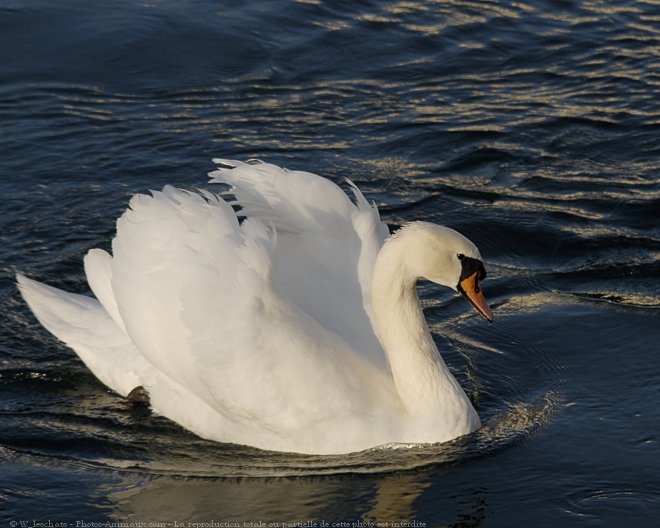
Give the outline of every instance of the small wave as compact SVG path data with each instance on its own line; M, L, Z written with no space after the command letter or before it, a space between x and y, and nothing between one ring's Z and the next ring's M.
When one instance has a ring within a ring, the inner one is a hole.
M319 456L272 452L241 446L208 442L188 434L173 426L160 434L132 434L124 429L122 434L106 429L110 423L95 422L93 431L72 433L69 425L54 423L54 416L40 416L39 421L44 420L50 424L47 430L29 423L37 418L23 416L24 422L23 429L37 434L33 442L27 442L25 437L2 435L0 448L31 464L58 464L64 461L75 466L143 475L165 475L179 477L212 478L236 478L307 477L327 475L361 475L413 471L432 467L462 465L518 445L546 425L561 406L562 400L557 394L547 393L536 402L511 404L499 415L492 418L477 432L450 442L439 444L391 444L348 455Z
M617 305L621 305L642 308L655 308L660 307L660 294L655 294L652 292L641 293L625 292L579 292L571 291L566 292L578 298L590 300L601 301Z
M640 490L636 483L631 482L629 486L624 486L605 480L594 483L587 489L572 493L569 498L567 510L577 516L584 521L588 519L598 520L598 523L608 524L606 519L611 519L614 524L633 512L638 515L643 511L648 519L654 518L657 510L657 505L660 500L660 489L649 487L644 490Z

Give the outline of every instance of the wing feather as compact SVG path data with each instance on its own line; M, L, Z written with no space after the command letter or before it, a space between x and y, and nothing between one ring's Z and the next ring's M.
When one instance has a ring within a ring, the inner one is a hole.
M119 313L133 342L150 364L191 392L227 418L253 428L257 425L278 435L291 434L319 419L351 414L366 401L382 399L389 388L380 371L357 355L342 335L327 331L318 321L292 302L286 292L276 286L273 274L282 239L274 228L258 218L250 218L239 224L233 209L221 198L207 193L202 195L169 187L150 196L138 196L131 200L130 208L118 222L117 235L113 242L112 285ZM331 378L333 382L319 395L318 387Z
M389 231L381 221L376 206L369 204L357 187L349 181L356 204L333 182L308 172L287 170L271 164L215 159L220 168L210 174L211 182L229 184L243 215L273 223L279 236L274 258L274 283L287 297L304 311L313 317L325 328L343 337L353 348L382 369L387 369L387 360L373 329L373 320L371 302L371 279L376 258Z

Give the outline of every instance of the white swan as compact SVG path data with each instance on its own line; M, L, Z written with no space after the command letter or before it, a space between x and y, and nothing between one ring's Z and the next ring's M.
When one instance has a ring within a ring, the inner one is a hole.
M188 192L168 186L151 196L135 195L119 220L111 254L94 248L85 256L85 273L96 299L62 291L17 274L19 289L41 324L75 351L101 382L125 397L138 386L148 393L152 409L204 438L273 450L322 454L347 453L385 444L443 442L476 430L481 423L470 401L440 357L424 319L416 291L416 281L422 277L462 292L488 321L493 317L478 286L485 273L478 249L468 239L451 229L423 222L411 223L390 237L376 210L353 185L354 204L335 183L307 172L289 171L266 163L213 160L221 166L210 174L212 181L230 184L245 220L240 223L231 205L208 191Z

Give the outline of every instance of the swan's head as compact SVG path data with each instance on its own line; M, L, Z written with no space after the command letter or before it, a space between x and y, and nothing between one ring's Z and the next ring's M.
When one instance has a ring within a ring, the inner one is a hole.
M486 277L486 271L478 249L471 241L453 229L425 222L415 222L405 227L401 232L409 244L406 259L406 268L416 278L423 278L448 287L461 293L481 315L491 322L493 317L480 286L481 281Z

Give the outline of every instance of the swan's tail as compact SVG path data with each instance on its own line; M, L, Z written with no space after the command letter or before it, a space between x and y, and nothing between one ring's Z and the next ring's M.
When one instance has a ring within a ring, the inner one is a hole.
M19 291L40 323L55 336L74 350L91 371L108 387L124 396L137 386L143 385L145 376L152 368L139 353L123 330L119 328L99 302L93 298L64 291L30 279L19 273L16 275Z
M71 346L79 342L88 343L94 341L96 337L88 326L90 321L102 307L98 301L86 296L69 293L30 279L19 273L16 276L19 290L33 313L42 325L62 341Z

